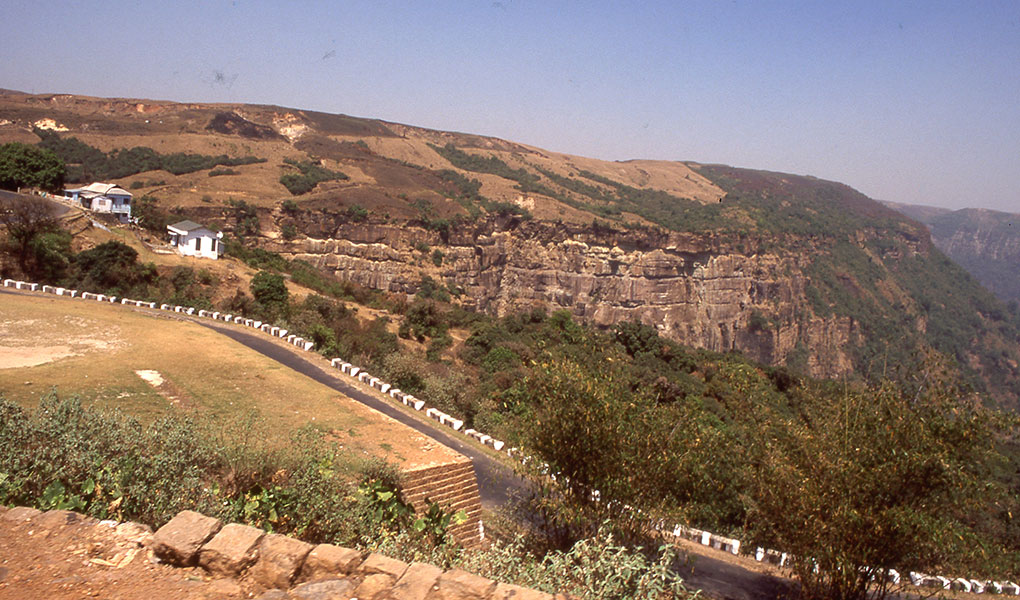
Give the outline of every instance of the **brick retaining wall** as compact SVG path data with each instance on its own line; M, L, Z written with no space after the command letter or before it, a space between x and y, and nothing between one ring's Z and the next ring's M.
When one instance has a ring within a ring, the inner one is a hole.
M453 512L464 510L468 518L464 523L450 526L449 533L463 546L471 548L479 545L482 539L481 504L476 475L472 463L467 457L460 456L455 462L406 470L403 474L402 483L404 500L420 513L426 508L426 500L436 502L444 511Z

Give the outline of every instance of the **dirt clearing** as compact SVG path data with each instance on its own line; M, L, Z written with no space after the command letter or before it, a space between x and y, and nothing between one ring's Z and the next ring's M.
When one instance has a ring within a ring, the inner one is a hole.
M186 410L204 421L227 426L255 413L264 424L265 443L289 445L292 433L302 427L313 427L325 433L351 452L380 457L402 468L434 463L438 454L447 455L427 437L224 336L192 322L160 312L39 294L0 293L0 395L28 407L36 406L43 397L55 391L62 397L76 395L88 404L121 410L147 423L173 410Z

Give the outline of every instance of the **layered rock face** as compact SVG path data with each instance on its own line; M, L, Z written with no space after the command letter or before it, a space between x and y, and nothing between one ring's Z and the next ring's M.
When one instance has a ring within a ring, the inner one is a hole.
M1004 301L1020 300L1020 215L980 209L965 209L934 218L930 224L933 240L940 249L975 276L980 282Z
M805 246L802 254L790 253L788 239L781 246L770 240L638 230L615 230L540 222L501 221L452 230L445 240L437 233L414 227L372 224L344 224L332 233L331 239L308 239L278 246L274 249L331 270L339 276L371 288L408 293L416 292L424 274L463 289L465 302L479 310L502 315L541 306L568 309L578 318L603 327L634 319L656 327L661 334L684 344L716 351L740 350L758 361L781 365L796 351L802 353L812 375L833 377L853 370L845 346L856 333L850 319L814 317L804 298L807 281L802 268L812 248ZM782 254L769 251L768 247L783 248ZM436 249L443 253L439 261L432 255Z

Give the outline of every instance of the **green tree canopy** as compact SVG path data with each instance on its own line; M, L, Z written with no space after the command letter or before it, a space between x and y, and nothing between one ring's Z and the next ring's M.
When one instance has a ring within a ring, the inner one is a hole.
M771 415L762 421L762 435L753 441L745 491L749 499L748 520L756 542L794 554L793 565L805 598L858 599L884 596L889 590L883 582L888 569L929 571L952 565L979 568L993 562L980 538L968 525L971 514L984 512L996 505L997 493L987 474L998 438L994 416L965 400L958 389L929 382L920 392L909 393L889 384L875 390L847 390L805 398L796 415Z
M74 273L70 281L82 289L98 291L124 296L147 297L149 293L149 286L157 281L158 275L154 266L150 263L141 264L137 262L138 253L133 248L117 241L108 241L91 249L80 252L74 258Z
M267 308L272 309L281 309L287 305L289 294L282 275L277 273L273 273L266 271L259 271L252 279L250 285L251 292L255 300Z
M64 163L56 154L51 151L16 142L0 145L0 188L9 189L16 189L20 187L37 187L52 191L59 190L63 184L66 171Z

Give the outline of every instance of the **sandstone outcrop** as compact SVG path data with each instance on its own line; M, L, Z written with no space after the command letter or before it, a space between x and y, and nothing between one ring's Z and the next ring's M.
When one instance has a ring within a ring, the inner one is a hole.
M853 369L846 345L855 338L854 322L842 316L815 317L809 308L805 293L810 283L804 272L814 248L811 240L778 240L750 236L674 233L653 229L622 230L510 219L494 219L450 230L446 235L405 224L340 223L335 226L310 221L302 224L305 229L328 237L274 243L270 249L311 263L366 287L401 293L416 293L424 274L463 290L461 301L475 309L500 316L541 305L553 310L565 308L578 318L603 327L634 319L655 327L662 335L688 345L721 352L737 350L767 364L783 364L795 350L804 349L809 370L816 376L839 376ZM441 263L437 266L424 248L441 250ZM789 252L791 244L799 245L800 254Z

